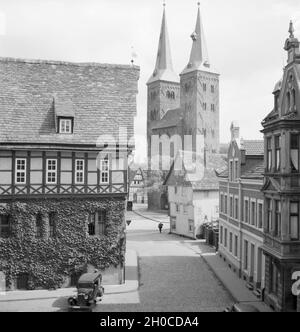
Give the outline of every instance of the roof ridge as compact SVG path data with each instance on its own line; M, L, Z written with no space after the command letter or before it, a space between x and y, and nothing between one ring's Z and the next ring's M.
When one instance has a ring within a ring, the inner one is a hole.
M139 70L140 68L141 67L135 65L115 64L104 63L90 62L75 62L59 60L37 59L16 58L12 57L0 57L0 62L13 62L18 63L39 64L60 65L67 66L88 67L95 67L108 68L106 67L112 68L127 69L131 68L135 70Z

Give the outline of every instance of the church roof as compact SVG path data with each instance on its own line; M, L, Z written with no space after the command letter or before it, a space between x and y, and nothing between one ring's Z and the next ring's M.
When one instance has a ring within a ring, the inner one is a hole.
M82 144L95 146L98 138L104 135L118 139L120 126L127 128L127 135L121 136L124 140L134 135L133 119L136 114L136 105L137 83L139 76L139 67L134 66L88 63L73 63L56 61L15 59L9 58L0 58L0 115L1 119L0 126L0 143L57 144ZM74 116L74 129L72 135L63 135L56 133L56 116Z
M153 126L152 129L160 129L172 127L176 127L181 121L183 119L184 113L183 109L179 108L177 109L171 110L167 111L167 112L162 119Z
M164 6L163 15L160 36L157 57L155 68L153 73L147 83L148 84L159 80L171 82L179 82L179 76L174 72L171 54L171 51L168 31L166 19L165 4Z
M188 64L181 74L183 74L197 70L209 72L213 72L218 73L213 69L211 68L208 53L206 41L201 17L200 6L200 2L198 5L198 11L195 29L191 36L193 42L189 62Z

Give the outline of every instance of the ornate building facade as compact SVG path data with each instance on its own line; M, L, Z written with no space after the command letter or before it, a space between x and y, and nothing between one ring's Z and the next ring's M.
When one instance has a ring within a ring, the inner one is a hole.
M278 311L300 311L300 298L297 293L292 291L294 284L297 280L297 274L300 270L300 175L299 169L300 165L300 60L299 40L294 36L294 30L292 22L289 29L290 37L286 40L284 48L288 54L288 61L282 78L276 85L274 91L274 109L262 122L265 141L265 182L263 188L265 211L264 238L264 251L266 258L266 302Z

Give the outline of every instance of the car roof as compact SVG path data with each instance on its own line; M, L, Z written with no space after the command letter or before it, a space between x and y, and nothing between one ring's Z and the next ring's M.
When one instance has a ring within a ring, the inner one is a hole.
M233 306L240 311L245 312L259 312L259 311L255 306L246 304L238 303Z
M95 273L88 273L84 274L79 278L78 283L87 283L96 281L99 277L102 277L101 273L97 272L93 272Z

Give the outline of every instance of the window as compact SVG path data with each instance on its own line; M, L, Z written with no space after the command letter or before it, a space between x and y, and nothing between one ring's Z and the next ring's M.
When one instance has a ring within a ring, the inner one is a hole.
M287 94L287 100L286 98L287 103L286 107L287 105L287 110L285 111L289 112L291 107L291 95L289 91Z
M268 138L267 141L267 170L270 171L271 171L272 167L272 138Z
M300 135L292 134L291 137L291 167L293 172L299 172L299 139Z
M213 85L211 85L211 93L214 93L215 91L215 86Z
M194 233L194 221L193 220L189 220L189 233Z
M291 240L296 241L294 240L299 240L299 201L297 202L291 202L290 205L290 232Z
M234 253L235 257L238 257L238 237L239 236L235 235L235 242Z
M225 230L225 235L223 236L225 236L224 240L224 244L227 249L228 234L228 232L226 228Z
M258 228L261 228L259 229L263 228L263 205L264 204L260 203L258 205Z
M204 102L203 105L203 109L206 110L207 110L207 103Z
M43 236L43 220L42 213L41 215L40 213L36 215L36 238L42 238Z
M230 231L229 249L229 250L232 254L233 250L233 235Z
M96 221L96 214L91 214L89 215L88 226L88 234L91 236L95 236L96 234L96 227L95 229Z
M268 233L269 231L269 234L272 230L272 201L273 200L269 199L267 201L267 226L266 228Z
M223 226L220 226L220 244L223 244Z
M57 180L57 160L55 159L47 159L47 165L46 180L47 184L56 184Z
M100 161L100 183L105 184L109 183L109 161L108 159L104 159Z
M255 202L251 202L251 225L253 225L253 227L256 223L256 204Z
M281 164L281 160L280 155L281 149L280 151L281 147L280 136L276 136L275 139L275 163L276 171L280 171Z
M245 223L249 223L249 202L250 201L246 200L244 202L245 206L244 204L244 212L245 210L244 215L244 221Z
M234 218L232 217L234 217L233 212L234 214L234 202L233 197L230 197L230 217Z
M56 238L56 214L52 212L53 213L49 213L49 237L52 238Z
M281 235L281 202L277 200L275 202L275 235L276 237L280 237Z
M187 207L188 206L184 204L183 207L183 213L186 214L188 213Z
M244 269L247 270L248 270L248 242L246 239L244 242Z
M226 215L228 212L228 201L227 196L225 193L224 200L224 209Z
M207 87L206 83L203 83L203 91L206 92L207 91Z
M213 111L214 113L215 109L215 104L211 104L211 111Z
M78 160L75 160L75 183L78 184L83 184L84 182L84 160L80 159L76 159ZM136 181L133 182L136 184Z
M176 185L174 191L175 189L175 195L177 195L178 189L178 187Z
M11 223L10 216L8 215L0 215L0 238L9 238L11 235Z
M16 173L15 182L18 184L25 184L26 182L26 159L16 159Z
M105 210L101 210L97 212L98 220L99 231L99 235L106 235L106 231L107 217L107 212Z
M222 194L220 194L220 210L222 214L224 211L224 195Z
M234 215L235 219L239 219L239 199L237 198L235 198L235 217Z
M233 161L230 161L230 167L229 165L230 169L230 179L228 180L233 181Z
M176 218L172 217L171 220L171 225L170 223L171 230L176 231Z
M72 119L60 119L59 122L59 133L64 134L72 134Z
M235 166L235 172L234 173L235 179L236 181L239 177L238 170L238 161L237 160L234 162Z

